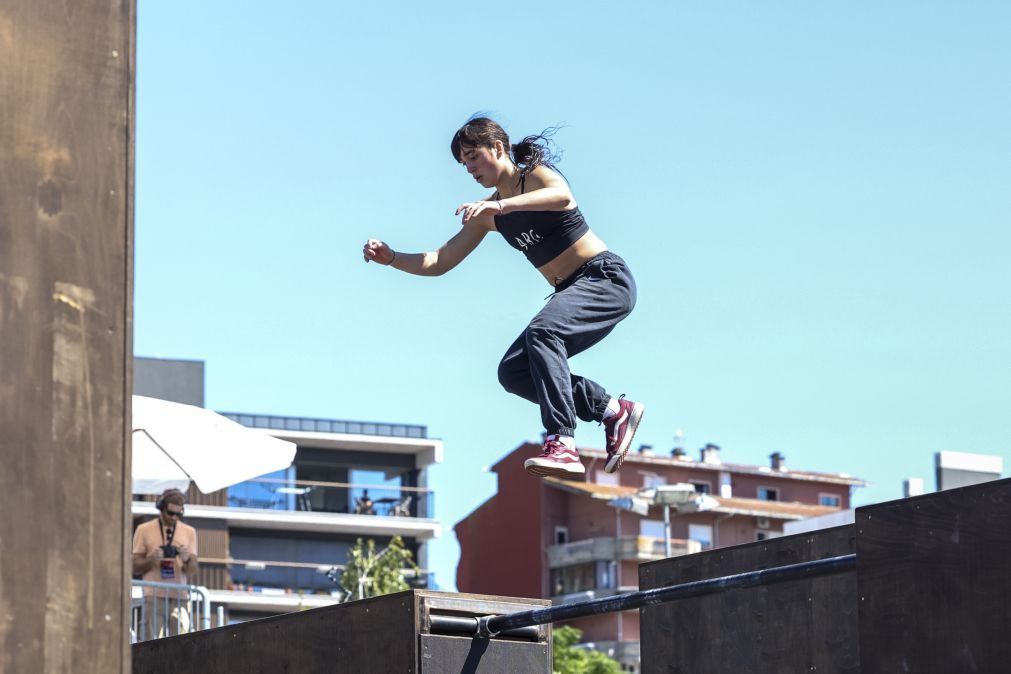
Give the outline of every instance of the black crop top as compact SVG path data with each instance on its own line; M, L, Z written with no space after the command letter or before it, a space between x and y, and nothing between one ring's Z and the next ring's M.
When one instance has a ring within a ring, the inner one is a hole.
M578 208L566 211L519 211L494 217L496 229L511 246L521 251L533 265L538 268L551 261L585 234L590 229Z
M495 225L497 230L511 246L522 252L535 268L539 268L552 260L588 232L589 228L578 207L568 211L517 211L507 214L494 216ZM498 198L498 192L493 198ZM521 180L521 192L523 187Z

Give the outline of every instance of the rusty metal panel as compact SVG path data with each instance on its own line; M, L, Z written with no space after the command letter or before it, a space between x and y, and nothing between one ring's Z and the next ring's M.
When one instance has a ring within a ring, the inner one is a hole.
M8 0L0 6L0 260L0 490L2 558L0 562L0 671L23 673L49 671L128 672L127 606L129 513L129 402L132 350L133 100L135 7L133 0Z
M1011 656L1011 542L1011 480L1008 479L860 508L856 511L861 658L864 672L1008 672Z
M640 632L643 673L668 672L744 673L810 671L859 672L859 653L855 573L850 573L793 581L681 600L640 609ZM856 546L853 525L662 560L640 566L640 589L644 590L853 553Z

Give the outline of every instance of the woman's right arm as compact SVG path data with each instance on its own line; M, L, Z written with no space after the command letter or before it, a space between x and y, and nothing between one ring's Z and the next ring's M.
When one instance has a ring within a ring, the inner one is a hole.
M486 217L476 217L464 224L460 231L436 251L421 253L407 253L395 251L384 242L369 238L363 249L363 255L366 262L373 261L412 274L424 276L436 276L444 274L454 268L478 246L492 226L491 216Z

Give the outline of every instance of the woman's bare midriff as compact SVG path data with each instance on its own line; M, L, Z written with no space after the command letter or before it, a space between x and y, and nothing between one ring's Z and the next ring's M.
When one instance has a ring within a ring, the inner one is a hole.
M549 284L553 287L576 272L582 264L607 249L606 245L591 231L588 232L548 263L538 268Z

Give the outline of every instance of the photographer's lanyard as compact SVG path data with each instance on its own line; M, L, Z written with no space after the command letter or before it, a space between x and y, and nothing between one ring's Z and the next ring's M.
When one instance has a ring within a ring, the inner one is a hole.
M175 580L175 558L170 558L166 559L164 558L160 560L160 572L162 580ZM159 516L158 521L161 534L161 538L163 542L163 547L171 545L175 532L175 528L170 528L167 538L161 517Z

